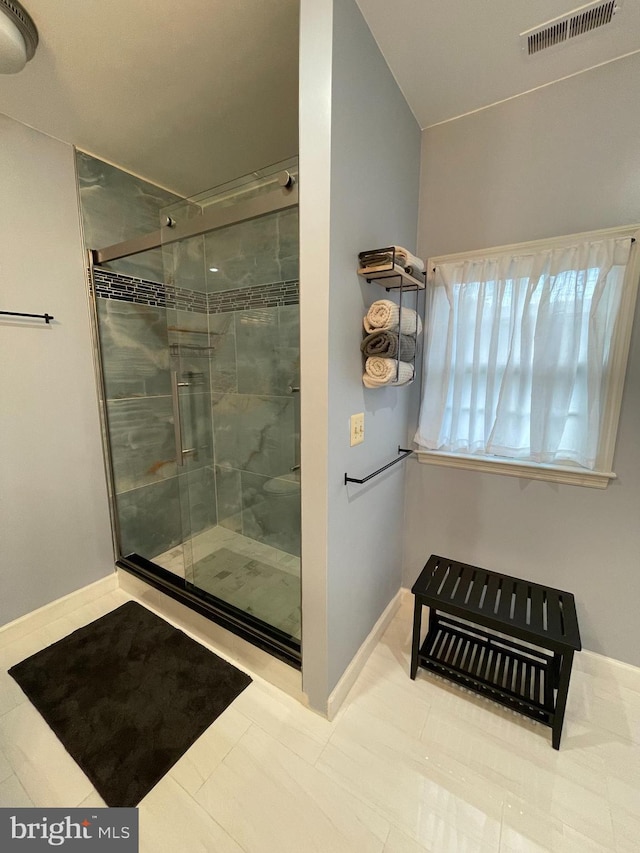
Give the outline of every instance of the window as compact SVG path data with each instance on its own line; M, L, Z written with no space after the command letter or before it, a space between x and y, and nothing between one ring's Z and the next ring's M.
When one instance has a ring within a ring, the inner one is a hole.
M416 441L422 451L420 460L603 487L613 475L611 468L639 274L636 226L433 259L429 261L422 400Z

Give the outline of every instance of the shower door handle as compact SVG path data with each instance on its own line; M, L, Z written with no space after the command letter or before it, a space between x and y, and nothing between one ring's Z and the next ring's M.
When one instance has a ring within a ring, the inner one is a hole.
M182 431L182 427L180 411L180 402L178 388L179 387L177 370L171 370L171 390L174 420L174 435L176 454L176 462L177 466L182 467L184 463L183 456Z

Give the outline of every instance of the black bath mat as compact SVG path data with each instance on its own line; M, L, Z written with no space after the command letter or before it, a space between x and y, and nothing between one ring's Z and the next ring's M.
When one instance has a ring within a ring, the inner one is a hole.
M232 666L139 604L131 601L12 667L8 670L110 807L135 807L212 722L252 682L249 676Z

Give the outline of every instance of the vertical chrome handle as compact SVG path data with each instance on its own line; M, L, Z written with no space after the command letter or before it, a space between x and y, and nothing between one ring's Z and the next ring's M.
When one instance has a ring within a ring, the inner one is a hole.
M180 410L180 402L178 388L178 375L176 370L171 370L171 391L174 419L174 436L176 452L176 464L181 467L184 463L183 458L182 429Z

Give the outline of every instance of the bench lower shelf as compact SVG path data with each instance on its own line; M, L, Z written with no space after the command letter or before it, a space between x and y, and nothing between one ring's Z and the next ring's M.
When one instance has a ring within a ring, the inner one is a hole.
M548 726L553 726L555 703L554 697L557 678L553 657L540 650L523 645L500 635L491 634L474 625L459 622L440 613L433 613L428 633L418 653L418 665Z

